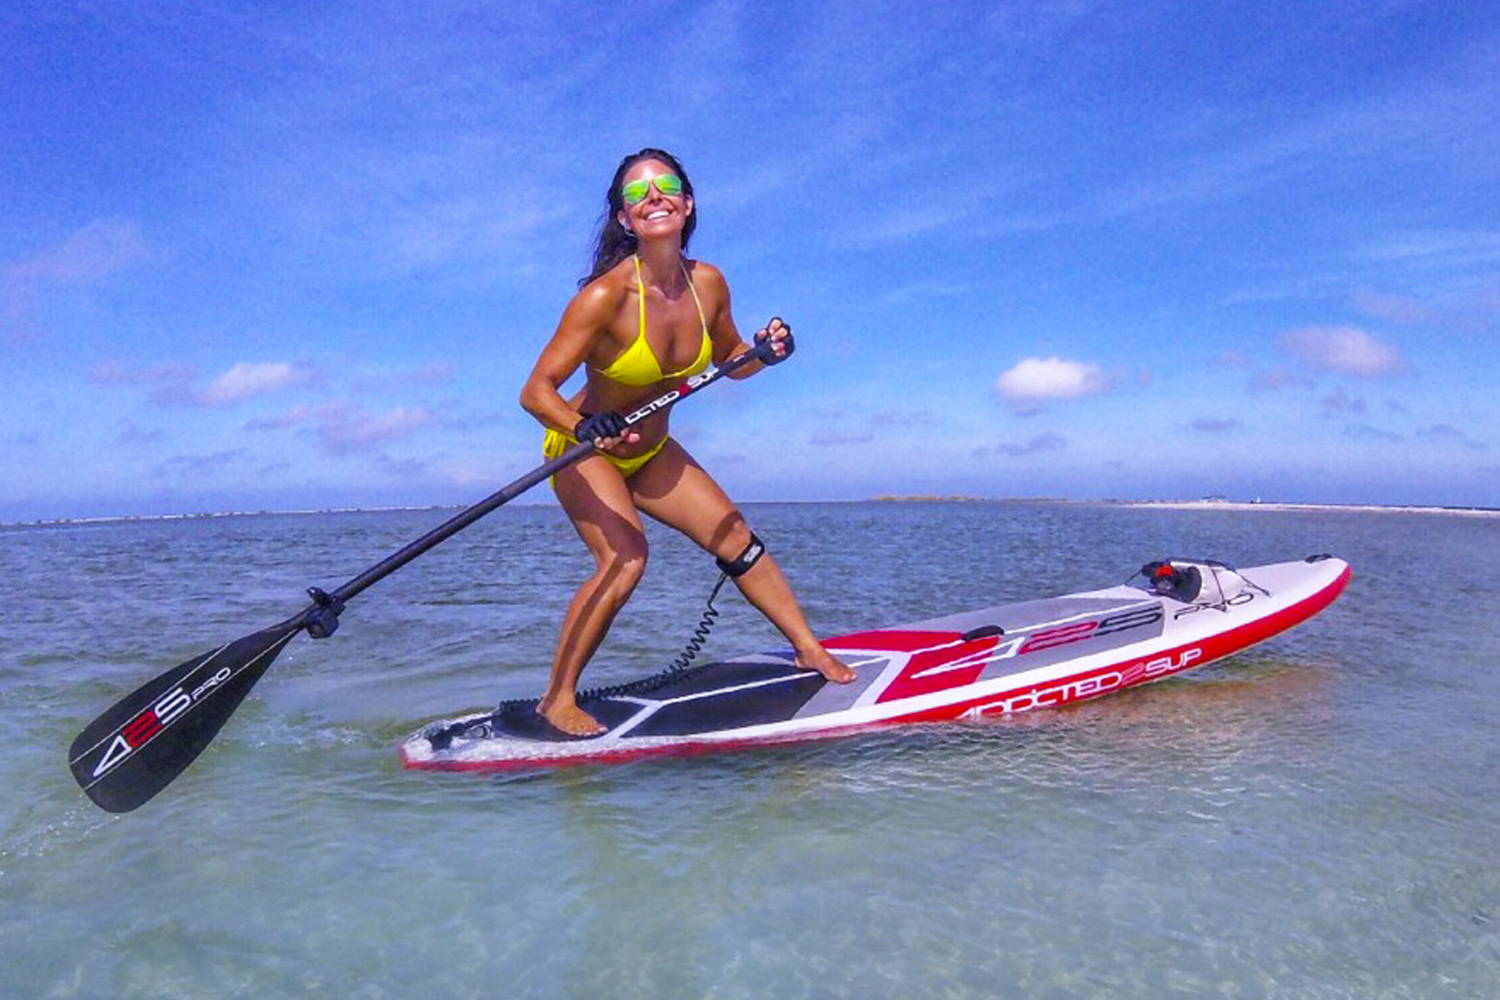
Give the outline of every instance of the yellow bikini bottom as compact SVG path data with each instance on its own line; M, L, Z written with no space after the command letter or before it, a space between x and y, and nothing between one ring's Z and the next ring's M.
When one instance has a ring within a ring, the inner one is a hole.
M641 455L625 457L615 455L602 451L598 453L618 469L624 478L628 478L637 472L664 448L670 438L664 436L662 440ZM543 457L549 460L560 456L571 446L578 443L578 439L570 435L548 428L545 433L542 449Z

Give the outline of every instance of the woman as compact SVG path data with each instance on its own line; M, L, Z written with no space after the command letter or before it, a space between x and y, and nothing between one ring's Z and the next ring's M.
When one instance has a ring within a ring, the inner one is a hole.
M745 595L793 644L797 664L842 684L854 680L854 672L826 651L811 632L785 578L726 494L668 433L669 412L661 412L627 429L621 416L691 375L749 350L732 321L728 285L716 267L683 256L696 222L692 186L678 160L660 149L645 149L622 160L608 190L608 214L597 242L592 272L584 278L521 391L520 404L547 428L543 455L554 458L578 440L593 439L598 450L556 474L552 483L559 500L597 564L569 605L539 713L564 734L589 737L606 729L576 703L578 677L643 574L647 553L640 512L677 529L717 558ZM771 341L776 358L784 358L793 345L789 329L777 318L756 334L756 342ZM582 365L586 365L587 385L569 400L558 389ZM753 361L732 376L745 378L765 367Z

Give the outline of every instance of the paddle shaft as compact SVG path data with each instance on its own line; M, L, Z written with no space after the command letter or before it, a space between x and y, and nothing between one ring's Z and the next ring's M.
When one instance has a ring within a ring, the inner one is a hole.
M339 606L476 521L563 469L587 456L596 449L593 441L580 441L559 455L469 507L385 559L346 582L327 596ZM687 395L698 391L754 361L764 360L757 349L751 349L730 360L722 366L689 378L678 387L625 415L626 426L634 425L654 414L668 409ZM314 613L322 608L321 603L310 606L306 611Z

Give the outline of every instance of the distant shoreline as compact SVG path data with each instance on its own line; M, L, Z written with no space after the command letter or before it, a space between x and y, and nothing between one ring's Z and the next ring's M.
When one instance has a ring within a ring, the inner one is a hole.
M1187 501L1153 501L1107 501L1122 506L1184 510L1275 511L1296 511L1380 513L1441 514L1481 517L1500 517L1500 508L1451 506L1347 504L1333 504L1290 502L1254 502L1209 500Z
M1500 508L1459 506L1416 505L1342 504L1280 501L1276 502L1212 500L1095 500L1054 497L985 497L965 495L882 495L859 500L833 501L761 501L757 502L878 503L1043 503L1108 506L1170 510L1390 513L1401 514L1441 514L1487 518L1500 517ZM180 521L266 516L301 516L331 514L438 511L466 509L463 504L431 504L427 505L354 507L277 510L253 510L167 514L119 515L40 519L24 521L0 521L0 528L65 526L143 522ZM523 504L515 506L553 506L546 504Z
M354 507L305 509L202 512L171 514L113 515L66 518L37 519L26 521L0 521L0 527L32 527L168 521L217 519L266 516L302 516L327 514L409 512L456 509L463 509L463 505L436 505Z

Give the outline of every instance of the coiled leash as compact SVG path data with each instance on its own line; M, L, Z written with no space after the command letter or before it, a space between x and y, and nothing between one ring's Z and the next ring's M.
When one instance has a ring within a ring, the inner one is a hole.
M710 664L701 664L695 668L690 666L705 646L712 630L721 613L713 604L726 581L740 578L751 569L765 553L765 546L761 539L752 531L747 545L734 560L715 559L721 574L711 591L704 611L690 638L679 655L665 668L654 675L628 682L580 691L577 696L578 703L624 696L649 694ZM537 698L522 698L503 701L493 710L496 715L518 708L536 706Z
M578 695L578 702L652 692L689 674L691 664L705 646L713 627L720 615L720 611L714 607L714 602L726 581L739 578L751 569L765 552L764 542L752 531L747 545L734 560L715 559L721 573L708 598L703 614L682 651L666 668L654 675L634 681L581 691Z

